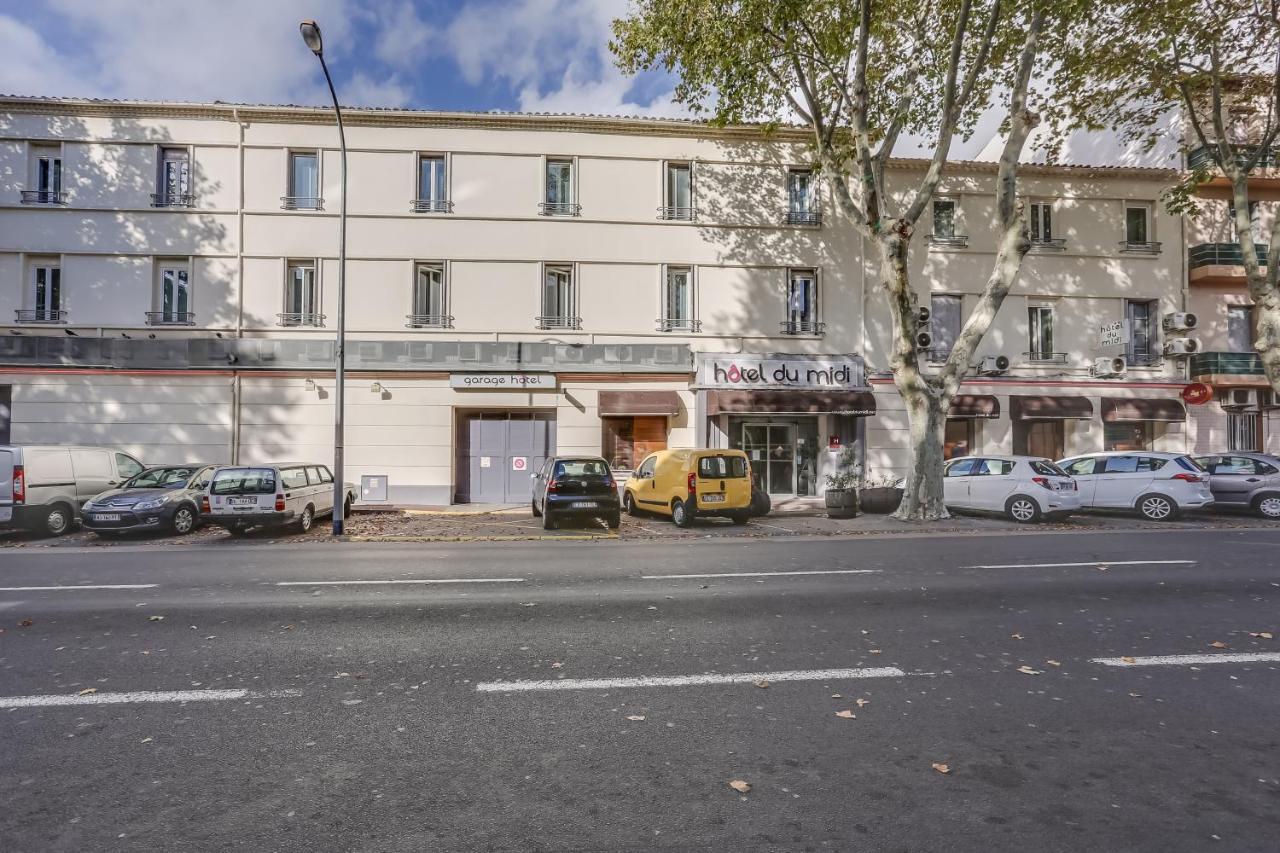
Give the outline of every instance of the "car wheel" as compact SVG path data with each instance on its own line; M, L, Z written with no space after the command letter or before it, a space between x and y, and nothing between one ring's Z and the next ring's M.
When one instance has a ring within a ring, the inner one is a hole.
M170 524L172 531L176 534L183 535L189 533L195 528L196 522L196 514L194 508L188 504L183 504L176 508Z
M618 530L620 527L621 518L619 512L614 512L607 517L607 521L608 527L612 530Z
M49 508L44 517L40 530L49 536L61 536L68 532L72 525L74 518L71 508L64 504L55 504Z
M536 504L536 500L531 499L531 512L534 518L540 517L543 515Z
M692 508L688 507L685 502L678 499L674 499L672 505L672 520L679 528L687 528L692 527L694 520L694 513Z
M639 516L639 511L637 507L633 495L629 492L625 492L623 501L625 510L628 515L634 517Z
M551 511L548 509L543 512L543 526L545 530L552 530L556 529L556 521Z
M350 518L352 510L352 498L349 494L344 500L343 507L343 513L342 517L344 520Z
M741 512L731 515L730 517L733 524L739 526L745 525L748 523L750 516L749 512Z
M308 504L304 509L298 521L298 528L300 532L305 533L311 529L314 521L314 507Z
M240 525L233 525L225 528L230 535L238 537L248 535L250 528Z
M1144 518L1154 521L1166 521L1175 519L1178 515L1178 506L1172 499L1160 494L1148 494L1140 498L1137 503L1137 508Z
M1263 518L1274 520L1280 520L1280 495L1264 495L1255 502L1255 511Z
M1015 495L1006 503L1006 514L1017 523L1033 523L1040 518L1041 512L1037 503L1030 497L1023 495Z

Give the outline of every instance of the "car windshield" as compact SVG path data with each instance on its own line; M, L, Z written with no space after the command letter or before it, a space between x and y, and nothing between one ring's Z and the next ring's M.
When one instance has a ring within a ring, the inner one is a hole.
M123 489L164 488L175 488L185 486L195 471L195 467L187 466L185 467L167 467L147 469L136 475L124 484Z
M1033 471L1040 475L1051 476L1069 476L1061 468L1047 460L1033 460L1029 464Z
M238 469L225 469L217 472L212 481L211 494L218 495L271 494L276 491L276 480L274 470L269 468L240 468Z
M603 460L588 460L561 460L556 463L553 474L553 478L570 477L608 477L610 473L608 466Z

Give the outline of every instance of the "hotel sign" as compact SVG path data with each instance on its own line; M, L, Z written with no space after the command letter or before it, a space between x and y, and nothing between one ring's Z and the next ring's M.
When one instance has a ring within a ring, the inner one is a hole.
M450 387L457 389L505 390L556 390L556 375L548 373L451 373L450 378Z
M866 390L865 366L862 357L854 355L811 356L790 354L736 354L698 353L697 374L698 387L708 389Z

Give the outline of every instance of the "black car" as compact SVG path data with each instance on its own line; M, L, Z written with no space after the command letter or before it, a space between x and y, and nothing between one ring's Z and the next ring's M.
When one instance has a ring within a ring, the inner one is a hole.
M540 470L533 475L532 511L534 516L544 518L544 529L555 529L558 520L570 516L582 518L594 517L604 519L612 530L620 526L620 504L617 486L609 465L603 458L587 456L556 456L548 459Z
M116 488L99 494L82 506L82 523L85 528L100 534L140 530L166 530L179 534L190 533L201 521L199 508L201 497L216 466L200 465L149 466Z

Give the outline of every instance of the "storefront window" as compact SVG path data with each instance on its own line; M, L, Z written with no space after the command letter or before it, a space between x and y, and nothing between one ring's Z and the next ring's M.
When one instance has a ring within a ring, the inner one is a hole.
M603 417L602 422L602 445L604 457L615 470L633 470L648 454L667 448L667 417Z
M968 456L973 453L976 443L976 425L973 418L952 418L947 420L944 441L944 459L950 459Z
M1153 441L1153 423L1149 421L1136 421L1134 422L1116 422L1104 424L1104 451L1126 451L1151 450Z
M1228 449L1234 451L1257 451L1259 447L1258 413L1229 413L1228 418Z
M1014 454L1035 456L1054 460L1061 459L1065 454L1065 432L1063 420L1023 420L1014 422L1013 449Z
M730 420L730 447L745 450L751 462L754 484L772 495L815 496L818 491L817 479L818 441L817 418L735 418Z

